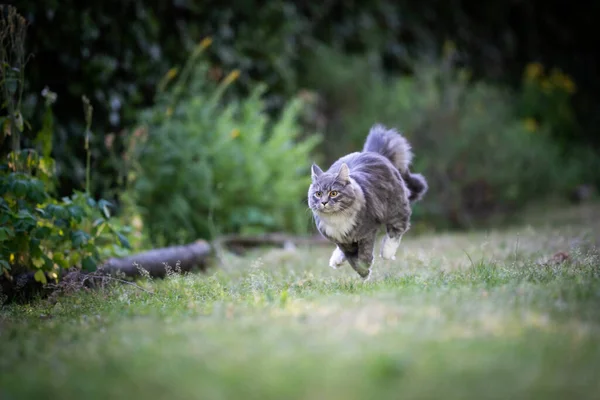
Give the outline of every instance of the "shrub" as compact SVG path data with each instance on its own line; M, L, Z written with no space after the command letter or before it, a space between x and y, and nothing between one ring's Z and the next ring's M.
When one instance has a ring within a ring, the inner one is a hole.
M416 63L412 76L389 77L366 67L370 62L366 58L350 60L335 52L330 56L318 56L329 61L328 68L319 68L319 79L314 86L326 88L323 94L325 100L336 99L337 115L329 120L325 142L335 143L346 152L360 149L371 125L377 121L400 129L412 144L415 152L414 170L422 173L429 179L430 191L424 201L415 206L415 216L436 226L451 227L468 227L494 216L519 209L528 202L555 193L563 193L580 179L582 171L579 164L572 159L565 159L558 144L549 136L549 127L541 126L531 130L530 121L519 118L517 94L482 82L471 82L468 71L457 68L452 64L450 55L442 60L422 60ZM343 154L339 151L329 155L329 162ZM333 77L338 67L344 72Z
M131 137L136 143L131 159L137 160L136 174L131 187L153 244L177 243L213 236L218 233L287 230L299 232L306 230L309 219L306 210L304 197L309 183L310 152L317 143L318 137L314 135L299 140L301 129L297 121L303 105L297 98L285 106L280 119L271 119L264 113L265 105L261 97L265 90L265 85L258 85L248 98L229 102L222 102L223 93L239 74L235 70L217 85L207 78L210 69L208 64L199 60L200 55L208 43L204 41L192 55L176 80L177 70L172 70L161 84L154 106L142 113L141 126ZM168 84L168 90L161 89Z
M544 67L538 63L530 63L525 69L522 82L522 90L520 94L519 115L527 121L528 130L534 131L541 125L547 127L551 135L564 146L571 139L576 127L575 115L571 103L572 97L576 90L576 86L571 78L558 69L554 69L548 74L544 71Z
M54 161L50 156L51 150L52 116L50 107L51 101L47 101L47 122L37 135L36 141L42 147L39 152L34 149L25 149L9 153L8 162L0 163L0 272L9 282L16 276L27 273L32 273L36 281L46 284L48 279L57 280L66 269L77 268L93 272L101 258L115 254L115 249L122 247L129 248L129 244L121 229L117 229L110 219L110 202L103 200L96 201L86 192L75 191L71 196L59 200L53 197L53 190L55 182L54 169ZM91 107L87 106L88 119L91 120Z
M112 245L117 240L124 246L129 246L126 237L114 228L110 222L110 203L104 200L96 201L82 192L76 192L71 196L58 201L49 196L42 182L27 173L9 172L8 165L3 164L0 176L0 246L0 268L7 278L28 272L34 272L36 281L47 283L47 278L58 279L63 270L75 267L88 271L94 271L101 257L110 254L100 252L103 247Z

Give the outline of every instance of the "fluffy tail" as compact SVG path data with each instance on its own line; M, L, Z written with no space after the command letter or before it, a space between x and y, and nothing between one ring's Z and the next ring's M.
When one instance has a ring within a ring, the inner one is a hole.
M363 150L365 152L375 152L389 159L392 163L400 172L407 186L410 191L409 200L413 202L420 200L428 190L427 180L420 174L411 173L409 167L412 161L413 155L410 145L406 139L393 129L388 129L380 124L376 124L371 128L366 140Z

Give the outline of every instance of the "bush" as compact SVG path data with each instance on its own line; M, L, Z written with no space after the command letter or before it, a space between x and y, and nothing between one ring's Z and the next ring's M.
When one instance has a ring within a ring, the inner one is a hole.
M566 148L569 141L573 139L573 134L576 130L575 114L572 108L572 97L576 90L576 86L571 78L558 69L553 69L548 75L540 63L532 63L526 67L523 75L522 90L520 94L519 115L527 121L528 129L534 131L541 125L547 128L554 139Z
M436 226L449 227L469 227L490 217L519 209L530 201L555 193L564 193L581 179L582 167L573 159L566 159L561 152L560 146L552 140L548 127L542 126L532 130L530 121L519 118L518 95L482 82L470 82L468 71L455 67L451 62L451 54L441 60L423 60L415 64L413 76L388 77L378 72L377 68L367 68L370 61L366 58L350 60L335 52L330 56L319 55L319 59L327 59L329 66L325 67L317 62L314 88L323 87L326 102L336 101L337 115L329 120L325 142L335 143L338 150L327 158L331 161L347 152L361 148L369 128L375 121L399 128L412 144L415 152L414 170L423 173L429 181L430 191L423 201L415 207L415 216Z
M14 277L31 272L36 281L46 284L49 279L57 281L65 270L73 268L94 271L100 259L114 254L122 247L129 248L129 244L121 229L117 228L112 224L110 210L111 204L105 200L96 201L86 192L75 191L72 196L59 199L54 198L55 177L54 172L54 161L51 157L52 114L48 100L46 123L37 135L36 142L40 144L40 151L33 149L20 150L9 153L7 161L0 165L0 267L1 279L12 281ZM88 115L91 120L91 108L87 107Z
M0 269L7 278L29 272L34 272L36 281L47 283L47 278L57 279L64 270L76 267L88 271L94 271L101 258L112 253L101 253L102 248L108 249L118 240L122 246L128 246L127 239L122 233L115 229L109 220L111 204L104 200L96 201L82 192L76 192L71 196L58 201L49 196L42 182L26 173L9 172L9 166L3 163L0 178L0 253Z
M280 118L271 120L264 112L265 104L261 97L266 86L258 85L248 98L237 101L222 102L222 94L237 77L239 72L234 71L218 84L208 79L210 68L208 64L197 60L209 42L203 42L190 58L180 74L174 68L160 85L155 105L142 114L140 127L132 136L134 143L131 159L137 161L131 187L152 241L156 245L180 243L201 238L209 238L219 233L286 230L302 232L307 229L309 218L305 205L305 196L309 181L310 152L318 142L318 136L312 135L300 140L301 129L297 121L302 108L300 100L296 99L287 104ZM161 90L168 84L168 90Z

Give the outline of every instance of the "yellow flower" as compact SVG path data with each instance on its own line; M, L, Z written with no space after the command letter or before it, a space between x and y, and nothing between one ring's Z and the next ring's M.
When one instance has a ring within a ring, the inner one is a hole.
M177 76L178 72L178 69L176 68L173 68L169 69L166 75L166 77L169 81L170 80Z
M15 258L14 254L10 254L9 260L11 264L12 263L13 263L15 259Z
M168 118L169 117L173 114L173 108L171 107L167 107L166 112L165 110L165 114Z
M541 87L544 92L548 94L549 93L551 92L552 88L552 84L548 79L544 79L541 84Z
M571 94L575 93L576 89L576 85L575 84L571 78L567 76L565 76L565 78L563 81L563 87L567 92L567 93Z
M160 82L159 82L157 86L157 90L158 92L162 92L165 88L167 84L177 76L178 72L178 68L172 68L167 71L167 72L162 78Z
M549 80L557 86L560 86L564 80L565 76L564 75L561 71L557 69L553 69L550 74Z
M240 72L240 71L236 69L227 75L227 76L224 80L224 84L228 85L234 81L239 78Z
M240 130L238 128L234 128L231 132L230 134L233 139L237 138L240 134Z
M543 66L539 63L529 63L526 68L525 75L528 80L534 80L541 76L543 73Z
M524 121L524 125L526 130L529 132L533 132L537 131L538 127L538 124L536 120L532 118L526 118Z
M213 40L212 39L211 37L205 37L200 43L200 47L203 49L205 49L211 45Z

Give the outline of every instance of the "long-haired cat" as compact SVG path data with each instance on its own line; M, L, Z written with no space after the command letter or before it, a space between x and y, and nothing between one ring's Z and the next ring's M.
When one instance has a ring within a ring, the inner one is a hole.
M403 234L410 228L411 203L421 199L428 189L427 180L420 174L413 174L409 169L413 156L409 142L395 130L376 124L370 130L362 152L354 152L339 159L324 173L316 164L312 165L312 181L308 193L308 202L313 214L317 228L324 237L337 245L328 264L335 269L347 260L355 271L366 281L370 276L374 257L374 247L377 233L381 225L385 225L387 233L383 240L380 253L383 259L394 259Z

